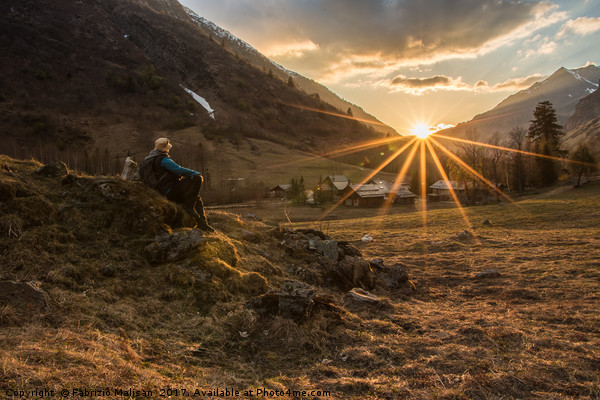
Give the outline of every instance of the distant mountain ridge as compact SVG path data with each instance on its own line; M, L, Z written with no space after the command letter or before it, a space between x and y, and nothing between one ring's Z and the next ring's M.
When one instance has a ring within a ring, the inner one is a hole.
M535 83L527 89L518 92L508 97L491 110L475 116L472 120L458 125L453 128L444 131L441 133L462 137L471 129L476 129L480 136L480 140L487 140L495 132L504 134L516 127L527 128L533 116L533 112L537 104L542 101L551 101L556 111L559 124L564 125L574 112L579 101L597 90L600 79L600 67L593 65L588 66L571 70L561 67L549 77L540 82Z
M317 94L320 99L345 112L350 108L353 116L368 121L373 121L373 128L378 131L391 134L398 134L392 127L385 125L374 116L366 112L359 106L349 102L341 98L326 87L317 82L298 73L287 69L265 56L248 43L238 38L226 30L218 26L205 18L198 15L191 9L184 7L185 11L198 26L209 35L215 37L225 45L229 47L239 56L245 59L252 64L272 74L286 81L288 77L292 77L296 85L309 94L313 95Z

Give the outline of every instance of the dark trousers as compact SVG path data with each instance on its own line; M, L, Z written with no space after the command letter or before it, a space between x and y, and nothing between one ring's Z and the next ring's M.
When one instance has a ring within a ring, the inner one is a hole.
M202 200L198 196L199 192L203 182L203 177L200 175L196 175L189 177L182 177L180 180L176 181L171 190L166 196L170 200L177 203L182 204L185 209L197 211L200 216L203 220L207 220L204 213L204 208Z

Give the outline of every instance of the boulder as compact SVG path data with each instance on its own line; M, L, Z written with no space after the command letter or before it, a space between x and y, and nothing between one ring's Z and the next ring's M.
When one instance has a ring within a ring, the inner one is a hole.
M457 239L463 242L473 241L475 238L475 236L469 231L465 230L457 235Z
M312 236L308 242L310 250L315 250L320 254L330 259L335 262L337 262L339 257L338 250L338 245L337 241L331 239L323 240L316 236Z
M256 233L246 230L242 230L241 235L242 233L242 239L249 242L256 243L260 242L260 237Z
M362 257L362 254L359 249L354 246L348 242L346 241L338 241L338 247L343 251L344 255L352 256L357 257Z
M144 251L147 258L150 262L172 261L184 258L187 254L200 248L206 241L202 232L198 229L194 228L174 232L170 234L166 233L156 236L155 242L145 247Z
M477 279L482 279L499 278L502 276L498 270L496 269L492 269L494 270L487 270L477 273L476 276Z
M64 162L60 161L55 161L54 163L46 164L36 169L35 172L37 174L46 177L55 177L68 175L69 171L67 166Z
M298 320L305 316L311 309L315 295L315 291L310 285L297 281L286 281L282 286L279 292L279 313L281 317Z
M375 276L368 262L362 258L347 256L338 262L335 268L336 275L339 278L337 284L343 288L360 287L366 289L372 289L374 286Z
M377 277L382 283L386 288L392 289L399 288L405 286L409 279L408 274L404 268L398 265L394 265L390 267L386 267L378 273Z
M7 304L12 306L19 312L29 316L37 312L47 311L49 308L49 298L45 291L40 289L40 284L33 282L0 281L0 305Z
M125 160L124 164L124 168L121 174L121 178L128 180L140 180L139 171L139 166L131 157L127 157Z

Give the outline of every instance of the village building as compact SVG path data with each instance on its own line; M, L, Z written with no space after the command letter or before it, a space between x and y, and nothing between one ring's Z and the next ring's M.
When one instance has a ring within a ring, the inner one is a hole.
M344 191L343 194L345 198L344 205L352 207L379 207L383 205L386 198L386 193L390 191L384 186L372 184L366 184L362 185L354 184L349 184Z
M439 180L429 187L431 189L431 193L428 194L428 200L433 202L438 201L452 201L453 199L450 189L454 191L460 201L464 201L466 198L465 192L465 188L464 184L459 184L458 182L452 181L447 182L444 180Z
M292 185L290 184L279 184L273 188L268 192L268 196L270 197L279 198L287 198L289 193L292 189Z
M341 198L341 193L348 187L350 183L348 178L343 175L332 175L327 177L317 186L316 190L320 192L319 197L321 201L330 201Z
M410 186L408 182L401 182L396 186L394 182L384 180L375 178L377 179L372 179L367 182L369 184L373 184L385 187L389 190L386 194L387 197L392 196L394 197L394 204L413 204L418 196L410 191Z
M379 207L383 206L384 202L392 197L395 203L404 204L413 204L417 196L409 191L406 186L399 187L393 192L393 183L387 182L387 184L376 184L370 183L362 185L357 185L351 184L345 189L343 193L346 198L344 202L345 206L358 207Z

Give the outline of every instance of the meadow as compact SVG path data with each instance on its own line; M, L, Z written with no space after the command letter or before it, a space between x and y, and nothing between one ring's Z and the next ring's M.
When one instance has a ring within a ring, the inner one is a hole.
M145 248L166 225L183 221L179 210L143 185L107 177L71 176L72 183L60 184L61 178L38 177L33 171L40 164L4 159L1 186L4 200L0 242L0 281L34 281L49 295L50 310L38 311L0 305L0 389L4 398L31 398L35 389L70 390L70 398L90 398L72 390L109 388L112 398L175 398L200 391L195 398L352 399L550 399L600 398L600 182L594 181L576 189L566 186L510 203L465 208L466 222L457 208L430 209L426 214L397 207L387 216L367 216L375 210L335 210L339 218L323 223L291 221L294 228L319 227L333 238L354 244L366 260L381 258L384 265L404 267L410 282L397 289L377 287L370 291L377 301L367 305L349 301L343 289L313 284L320 303L303 320L295 321L277 315L263 316L246 305L259 294L280 288L285 280L304 280L303 268L318 268L309 254L291 255L280 246L282 228L266 220L262 222L217 210L207 213L218 232L208 235L205 246L184 258L156 262L148 259ZM240 394L220 393L218 389L232 388ZM365 232L372 236L373 242L360 241Z

